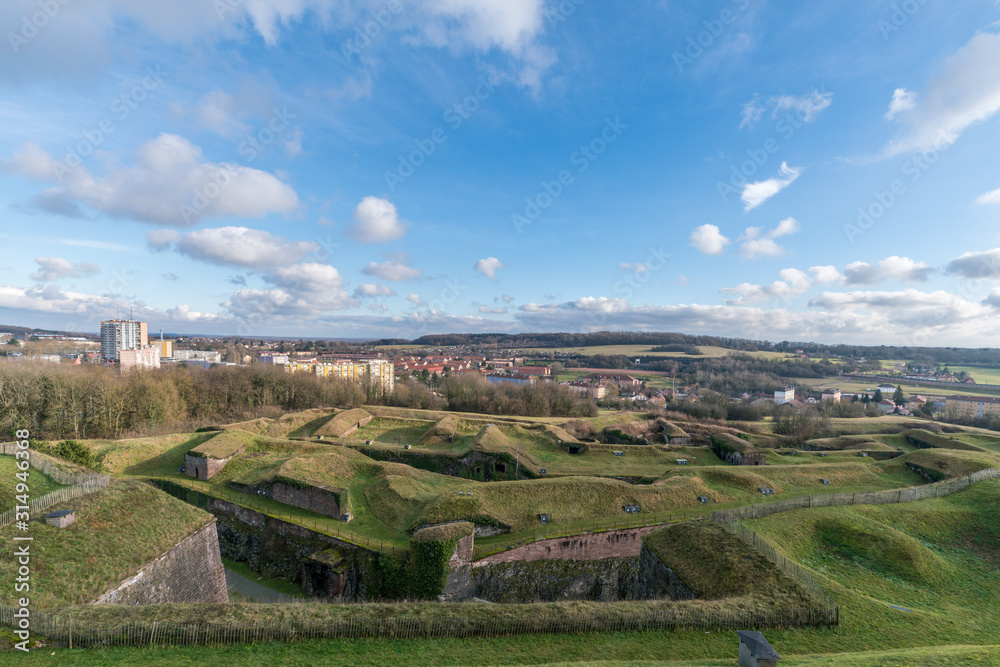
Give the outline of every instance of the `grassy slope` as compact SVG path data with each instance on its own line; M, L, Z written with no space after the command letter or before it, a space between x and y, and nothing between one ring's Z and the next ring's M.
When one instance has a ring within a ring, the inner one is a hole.
M31 522L31 563L32 605L39 608L92 601L184 538L212 520L211 515L138 481L116 481L108 489L53 506L49 509L78 509L75 524L61 530L38 520ZM16 565L13 558L0 559L0 579L13 582ZM0 538L10 545L15 534L25 534L11 526L0 528ZM9 605L14 592L12 586L3 593L2 602Z
M16 503L16 486L22 481L15 476L20 471L17 466L17 459L13 456L0 456L0 513L13 508ZM30 498L37 498L65 487L55 482L34 468L29 468L28 472L27 483L29 489L28 494Z

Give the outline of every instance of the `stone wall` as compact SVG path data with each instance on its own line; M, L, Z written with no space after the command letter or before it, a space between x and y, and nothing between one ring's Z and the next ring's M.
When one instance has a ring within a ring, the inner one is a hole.
M137 573L100 597L95 603L134 605L176 603L228 603L228 597L215 520L180 542L173 548L146 565Z
M643 544L639 557L639 574L635 592L637 599L662 599L683 600L694 599L695 594L653 551Z
M549 560L496 562L471 568L473 596L496 603L529 603L573 600L612 601L637 599L637 585L639 578L639 557L630 557L589 561Z
M639 528L619 530L593 534L543 540L480 559L473 564L474 568L491 563L521 561L530 562L540 560L565 560L592 561L616 558L636 557L640 554L643 536L663 526L649 526Z
M245 563L264 578L280 577L302 585L307 592L318 597L331 597L332 590L339 601L354 601L367 599L364 578L359 563L361 557L370 553L353 545L294 524L280 520L220 499L209 497L207 510L217 516L220 553L227 558ZM320 558L309 560L312 556L334 549L340 556L340 561Z
M339 492L311 486L304 488L297 488L281 482L268 482L251 486L233 483L229 484L234 488L255 495L260 495L288 505L297 507L335 518L340 518Z

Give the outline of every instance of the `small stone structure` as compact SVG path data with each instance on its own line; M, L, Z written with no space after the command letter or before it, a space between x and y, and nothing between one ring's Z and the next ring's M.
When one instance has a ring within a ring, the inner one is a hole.
M228 486L253 495L266 497L281 503L315 512L329 517L338 518L342 516L341 499L346 497L347 491L343 489L310 485L297 486L275 479L270 479L251 485L230 482Z
M219 448L209 448L213 441L211 440L185 454L184 474L197 479L209 479L222 470L231 459L243 453L246 448L245 444L235 445L231 448L227 448L221 457Z
M756 631L736 631L740 639L739 652L739 667L775 667L779 661L780 657L762 634Z
M764 452L748 452L743 455L743 460L741 465L750 466L766 465L766 457Z
M46 515L44 517L47 524L61 529L66 527L75 522L75 514L77 510L73 509L69 509L67 510L59 510Z

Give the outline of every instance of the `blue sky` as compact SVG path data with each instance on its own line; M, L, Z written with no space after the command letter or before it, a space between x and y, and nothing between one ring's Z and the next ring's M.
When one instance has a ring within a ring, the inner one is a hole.
M1000 3L985 0L953 4L925 1L809 3L755 1L598 3L594 0L191 0L142 4L118 0L15 0L0 7L0 211L0 322L96 332L100 319L132 312L157 330L245 335L407 337L439 332L663 330L754 338L945 345L992 345L1000 317Z

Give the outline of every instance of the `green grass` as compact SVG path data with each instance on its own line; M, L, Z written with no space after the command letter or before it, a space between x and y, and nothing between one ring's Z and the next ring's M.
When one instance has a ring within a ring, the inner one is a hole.
M107 489L50 507L50 511L61 509L78 509L76 521L65 529L49 526L42 520L31 521L31 600L35 608L49 608L62 605L86 603L96 599L119 582L136 573L139 569L212 520L211 515L140 482L129 480L115 482ZM0 579L13 582L17 566L14 558L0 559ZM12 537L24 534L11 525L0 528L0 537L7 544L14 544ZM11 604L14 591L12 585L0 597L0 604Z
M818 604L807 591L786 575L759 552L738 537L712 521L706 519L676 524L654 531L643 538L643 542L695 593L698 599L713 600L732 598L745 598L766 608L806 609Z
M333 667L353 667L360 664L382 667L428 664L445 666L484 665L535 665L593 667L733 667L737 635L731 632L710 633L704 639L691 632L646 632L642 633L597 633L589 635L548 635L498 638L487 640L431 639L409 640L351 640L299 642L292 644L275 643L213 647L124 648L80 650L42 648L17 658L27 665L169 665L201 665L210 649L213 661L223 664L270 667L276 664L298 666L321 664ZM782 656L781 667L1000 667L1000 645L984 646L937 646L861 652L795 655L777 647Z
M283 594L298 598L309 599L301 587L282 578L277 578L263 579L245 563L231 560L223 558L222 561L225 568L234 572L254 582ZM239 594L230 593L230 602L238 602L234 597Z
M16 475L22 472L17 466L17 459L13 456L0 456L0 512L5 512L15 507L17 494L16 487L23 482ZM55 482L35 468L29 468L27 478L28 494L29 498L37 498L65 487Z

